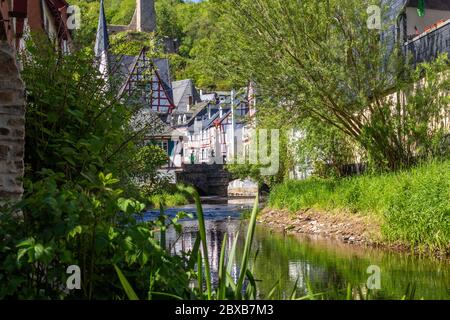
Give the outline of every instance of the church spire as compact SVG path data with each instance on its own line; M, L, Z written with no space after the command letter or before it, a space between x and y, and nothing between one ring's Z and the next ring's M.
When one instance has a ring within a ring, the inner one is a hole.
M103 76L107 77L108 67L108 58L109 40L106 20L104 8L104 2L105 1L101 0L100 7L98 26L96 37L95 48L94 47L95 56L99 64L99 69Z

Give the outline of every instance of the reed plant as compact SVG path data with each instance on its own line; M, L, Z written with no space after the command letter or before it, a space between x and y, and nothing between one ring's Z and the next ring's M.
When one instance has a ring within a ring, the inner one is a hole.
M185 186L184 190L189 192L192 196L196 205L196 215L198 222L198 236L192 250L187 264L186 271L191 270L197 264L196 278L197 288L193 289L192 297L196 299L211 300L249 300L257 298L257 291L256 282L250 266L251 256L251 251L256 225L256 219L258 211L259 197L256 197L253 209L250 218L247 232L244 244L244 250L241 257L240 272L237 281L234 280L231 274L236 257L239 234L235 237L230 252L226 251L228 239L228 235L226 233L222 242L219 265L219 278L217 286L213 288L211 277L211 270L208 252L208 245L206 233L205 220L202 205L198 192L193 188ZM139 300L138 296L120 269L114 265L118 277L125 292L130 300ZM176 299L182 299L178 296L159 292L152 292L150 287L148 294L148 298L157 298L162 297ZM165 214L161 209L161 215Z

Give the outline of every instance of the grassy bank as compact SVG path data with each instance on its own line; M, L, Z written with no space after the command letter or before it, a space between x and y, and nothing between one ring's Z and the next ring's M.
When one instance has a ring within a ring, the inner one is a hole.
M371 175L335 180L311 179L303 181L289 181L272 189L269 199L269 207L277 209L287 209L293 212L310 208L314 208L325 212L334 211L342 211L370 216L382 222L381 230L384 242L400 242L416 246L442 250L448 248L450 243L450 161L423 165L407 171L379 175Z
M167 188L164 192L151 195L148 199L150 203L151 207L159 209L161 202L165 208L175 207L189 204L194 202L192 195L185 191L186 187L181 184L177 184L179 185L174 185L169 188Z

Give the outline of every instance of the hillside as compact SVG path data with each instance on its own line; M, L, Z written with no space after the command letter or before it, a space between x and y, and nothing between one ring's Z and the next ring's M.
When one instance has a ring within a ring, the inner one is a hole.
M157 35L124 32L111 36L111 50L116 53L131 54L137 54L144 44L154 49L154 54L159 56L164 55L171 60L172 75L175 80L190 78L195 80L197 86L206 89L229 89L231 82L217 72L213 72L208 66L212 64L210 57L215 55L210 53L219 41L216 31L219 18L220 1L211 1L195 2L179 0L156 0L157 20ZM135 8L135 0L105 0L105 9L108 23L115 25L127 25L132 18ZM100 2L89 0L72 0L71 4L79 5L82 12L82 26L85 32L95 35ZM166 54L164 48L164 39L172 39L177 48L176 53Z

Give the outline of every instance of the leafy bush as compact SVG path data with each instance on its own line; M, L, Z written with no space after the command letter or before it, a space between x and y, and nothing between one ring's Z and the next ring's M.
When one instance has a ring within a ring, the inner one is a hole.
M190 275L185 267L186 257L172 257L155 237L156 231L171 224L163 219L148 223L137 218L148 205L137 200L140 196L139 190L129 188L136 176L144 177L148 181L154 181L156 168L161 162L161 151L150 146L142 149L144 135L152 132L153 127L145 126L137 131L130 123L138 109L132 102L117 98L116 78L112 74L107 84L95 67L90 49L75 51L68 55L60 55L48 41L35 36L34 41L27 44L28 51L22 55L23 75L27 92L25 193L22 200L15 205L1 208L0 219L0 298L41 299L121 299L125 297L115 276L114 264L129 271L126 276L138 283L137 292L146 292L150 286L161 292L168 292L189 298L188 288ZM78 265L81 271L81 290L66 290L67 266Z
M91 177L89 187L70 183L62 183L61 175L47 172L47 177L35 183L27 182L25 198L9 211L0 215L0 258L0 298L37 299L35 298L56 299L61 298L110 299L123 297L118 281L113 281L114 275L113 263L128 268L128 275L140 284L137 290L144 291L149 285L148 273L155 276L154 287L163 292L172 292L184 296L189 280L187 273L183 271L185 258L170 256L155 238L155 231L160 227L158 223L138 223L135 216L145 208L144 204L134 200L121 197L122 191L113 186L119 182L110 174ZM72 265L78 265L81 270L81 290L65 291L67 277L66 268ZM12 215L18 210L22 211L22 215Z
M160 208L161 204L166 208L169 207L174 207L179 206L186 205L193 202L194 200L191 193L186 190L190 190L190 188L182 184L178 184L174 185L173 184L169 184L165 186L164 190L160 190L148 197L149 202L153 208Z

